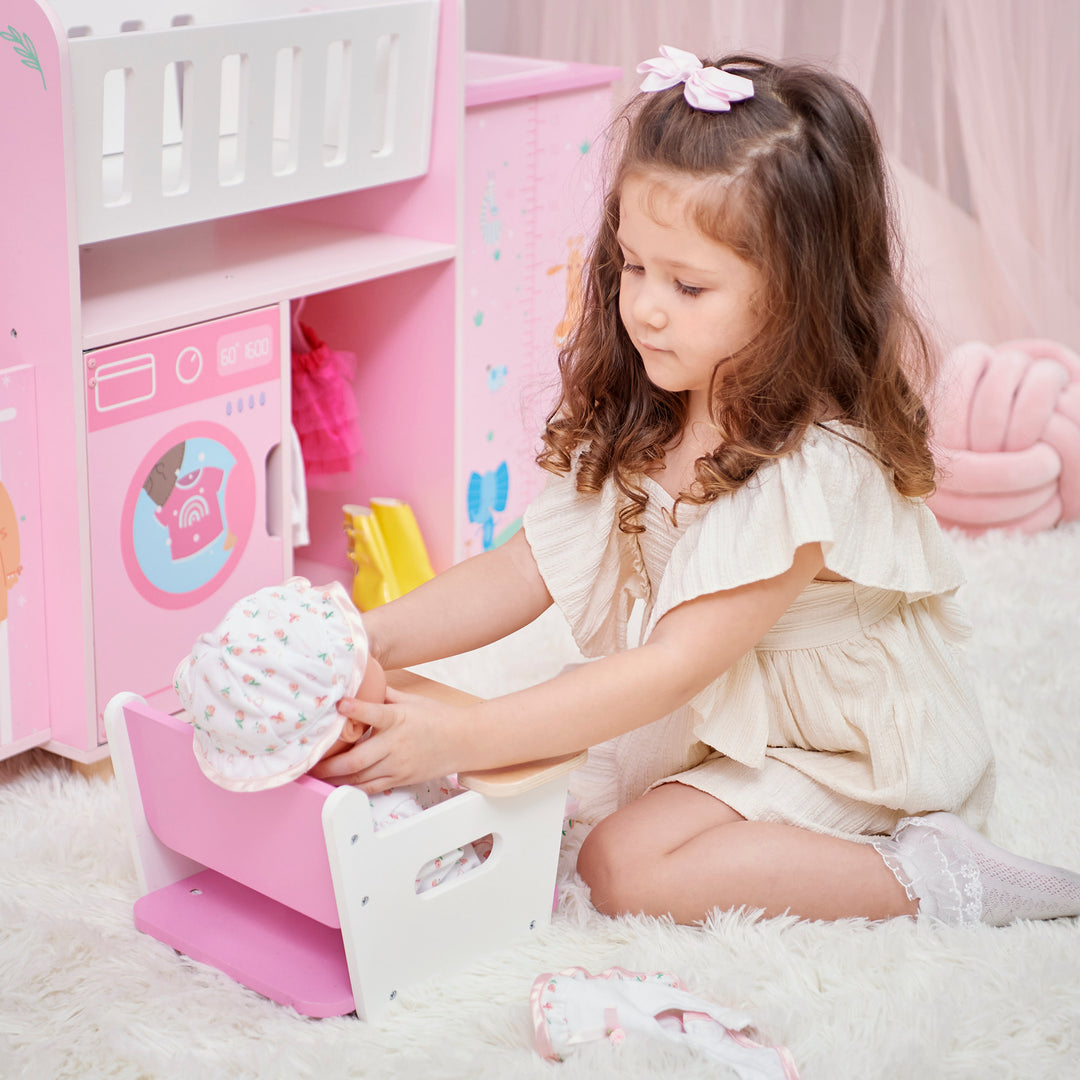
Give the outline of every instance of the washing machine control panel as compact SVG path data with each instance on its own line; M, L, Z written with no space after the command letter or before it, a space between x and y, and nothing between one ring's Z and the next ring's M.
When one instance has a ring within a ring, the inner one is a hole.
M256 384L281 380L280 315L278 306L270 306L84 353L88 431L93 431L223 395L233 395Z

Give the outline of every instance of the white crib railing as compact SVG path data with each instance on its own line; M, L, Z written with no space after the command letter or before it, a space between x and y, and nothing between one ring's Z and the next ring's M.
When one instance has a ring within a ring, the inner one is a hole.
M80 22L68 24L73 90L75 164L80 244L262 209L414 177L426 172L429 156L439 0L356 0L348 7L264 18L266 7L253 20L199 25L198 14L172 17L175 24L163 29L140 29L141 23L130 19L102 34L80 5Z

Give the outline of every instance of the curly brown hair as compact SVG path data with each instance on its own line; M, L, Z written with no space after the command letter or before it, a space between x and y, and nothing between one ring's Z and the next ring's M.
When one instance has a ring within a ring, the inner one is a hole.
M738 53L708 63L753 79L755 95L724 113L703 112L685 103L682 86L635 96L611 126L618 157L605 198L601 223L587 262L581 315L560 354L561 397L548 418L538 463L549 471L567 473L579 448L576 489L595 494L610 476L626 498L619 525L627 533L643 530L637 520L648 499L638 480L680 439L686 416L686 394L665 391L652 385L618 315L623 258L617 239L622 184L630 177L695 180L689 215L705 236L728 245L762 276L763 331L713 374L710 409L723 441L712 453L696 460L694 484L679 501L706 503L745 484L763 463L796 449L809 425L831 417L865 430L868 447L890 471L896 489L905 496L926 496L934 490L934 463L929 446L929 419L921 397L932 367L930 344L901 286L900 247L880 141L867 101L852 84L825 69L802 63L781 64Z

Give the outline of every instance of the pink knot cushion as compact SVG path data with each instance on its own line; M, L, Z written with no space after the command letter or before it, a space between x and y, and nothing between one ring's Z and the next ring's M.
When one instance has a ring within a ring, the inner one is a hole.
M947 356L934 405L935 454L939 468L938 489L927 502L941 523L973 535L996 528L1032 533L1080 517L1080 356L1054 341L1032 339L1007 342L995 347L975 341L961 345Z

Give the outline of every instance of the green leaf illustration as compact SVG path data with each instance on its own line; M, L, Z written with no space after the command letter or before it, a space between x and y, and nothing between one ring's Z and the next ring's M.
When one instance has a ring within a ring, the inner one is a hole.
M42 79L43 88L47 89L45 78L36 49L29 34L22 34L9 24L6 31L0 31L0 39L6 40L12 44L16 55L20 57L21 63L27 67L37 71Z

